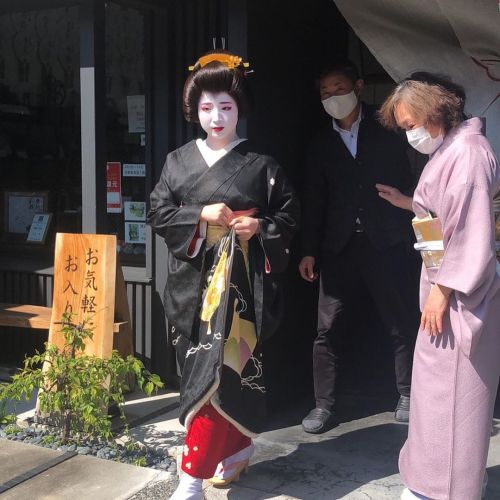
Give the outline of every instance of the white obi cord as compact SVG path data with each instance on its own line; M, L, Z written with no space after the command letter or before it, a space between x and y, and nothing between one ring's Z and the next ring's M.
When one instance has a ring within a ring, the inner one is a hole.
M444 254L444 246L442 240L434 240L432 241L424 241L415 243L414 246L415 250L420 251L422 258L426 268L439 267L441 264Z

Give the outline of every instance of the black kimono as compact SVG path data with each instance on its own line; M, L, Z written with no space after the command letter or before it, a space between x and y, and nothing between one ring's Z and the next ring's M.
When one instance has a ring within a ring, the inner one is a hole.
M164 238L168 248L167 282L163 298L171 336L176 347L178 361L182 369L180 422L186 425L202 405L210 400L218 410L244 433L251 436L261 430L265 404L259 345L274 332L283 314L282 292L279 286L280 274L288 264L290 240L298 225L298 202L279 165L270 157L250 152L248 142L240 143L209 168L195 142L191 141L168 155L159 181L151 195L151 207L147 218L154 231ZM203 206L223 202L233 211L255 209L260 223L259 233L241 246L233 231L216 243L208 244L204 239L201 249L193 257L190 249L196 236ZM231 324L236 316L247 325L251 322L256 340L253 352L249 354L247 344L242 343L241 352L247 351L250 362L240 370L231 369L223 360L228 348ZM214 292L214 276L221 272L227 277L223 292L220 307L203 320L203 306Z

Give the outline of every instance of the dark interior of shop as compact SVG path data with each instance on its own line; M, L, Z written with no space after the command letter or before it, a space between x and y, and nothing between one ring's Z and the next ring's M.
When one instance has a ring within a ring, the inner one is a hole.
M326 0L309 3L305 9L302 2L288 2L286 10L281 2L274 0L265 2L249 2L248 57L255 71L251 76L256 108L248 121L248 136L260 149L276 157L291 178L300 196L304 174L304 164L308 143L319 128L325 125L328 119L319 101L315 80L322 69L333 59L348 57L358 64L366 82L365 98L369 102L380 101L392 84L392 80L351 30L333 2ZM282 406L292 406L297 409L295 418L301 418L314 404L312 381L312 342L315 336L317 283L312 285L302 280L298 274L299 242L297 237L292 260L286 278L288 313L282 328L266 345L267 362L266 367L270 383L269 400L272 408L278 412ZM344 355L341 362L338 405L339 415L362 416L378 411L391 411L397 401L391 345L369 296L360 288L358 303L345 327Z

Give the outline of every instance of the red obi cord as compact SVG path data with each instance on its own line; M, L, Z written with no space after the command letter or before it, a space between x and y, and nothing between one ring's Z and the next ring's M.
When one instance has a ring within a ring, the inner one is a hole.
M210 403L203 406L193 419L186 435L181 466L182 470L194 478L208 479L213 477L218 463L251 445L251 439L243 434L231 423L221 415L217 411Z
M200 229L199 222L196 227L195 233L189 245L187 253L188 256L192 256L196 247L196 243L197 241L200 237Z

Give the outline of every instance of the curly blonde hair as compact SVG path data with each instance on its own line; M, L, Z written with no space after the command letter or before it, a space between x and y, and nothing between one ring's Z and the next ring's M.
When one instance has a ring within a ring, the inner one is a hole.
M447 132L459 125L464 119L465 93L463 88L444 77L423 72L419 72L412 75L398 84L382 105L378 113L378 119L385 127L395 130L399 128L394 114L395 108L399 103L403 103L406 108L412 115L426 126L430 124L441 126Z

